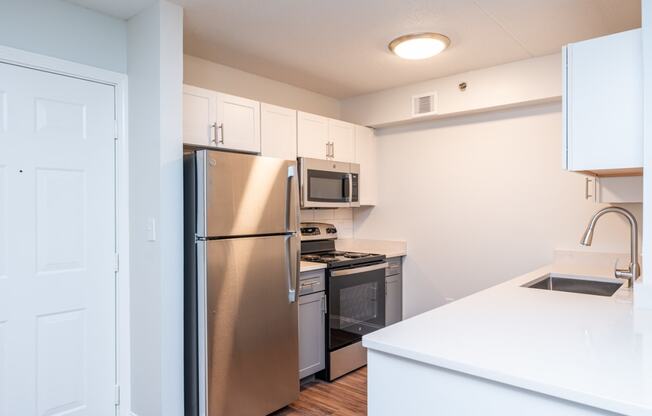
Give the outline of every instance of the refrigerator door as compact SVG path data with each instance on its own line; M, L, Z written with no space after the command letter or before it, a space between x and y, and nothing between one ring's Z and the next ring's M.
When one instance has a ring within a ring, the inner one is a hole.
M291 233L297 231L299 210L297 170L296 162L273 158L242 154L207 150L197 151L197 235L208 237L242 236L266 234Z
M205 261L205 278L199 281L200 316L204 311L205 320L199 327L200 355L200 400L208 407L204 414L211 416L264 415L279 409L295 400L299 394L298 359L298 330L296 292L299 264L299 241L295 235L211 240L199 242L200 263Z

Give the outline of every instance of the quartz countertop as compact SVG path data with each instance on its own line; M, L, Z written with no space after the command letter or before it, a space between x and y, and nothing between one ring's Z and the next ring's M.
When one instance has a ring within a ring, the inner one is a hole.
M305 272L317 270L326 268L326 264L322 263L304 261L300 261L300 272Z
M549 273L573 276L589 276L611 281L624 282L613 278L613 261L596 265L574 265L568 262L546 266L487 289L364 336L363 345L370 349L441 367L606 410L629 415L652 415L652 311L632 309L632 290L625 284L611 297L596 296L528 288L521 286Z

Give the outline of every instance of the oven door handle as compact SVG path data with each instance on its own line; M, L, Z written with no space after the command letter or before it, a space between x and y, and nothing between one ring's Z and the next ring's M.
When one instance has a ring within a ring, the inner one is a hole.
M352 269L337 270L331 271L330 274L331 277L335 277L351 275L366 272L377 270L386 269L388 265L387 261L382 263L368 266L351 268Z

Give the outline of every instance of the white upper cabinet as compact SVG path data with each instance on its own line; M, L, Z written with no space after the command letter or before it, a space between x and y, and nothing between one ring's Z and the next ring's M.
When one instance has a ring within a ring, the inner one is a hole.
M352 124L308 113L298 112L298 156L321 159L330 159L345 162L353 162L355 157L355 126Z
M183 92L183 142L185 143L203 146L215 146L214 126L216 121L217 105L217 94L213 91L188 85L184 85Z
M217 93L217 135L216 139L218 147L249 152L259 153L261 149L260 122L260 103L256 101L244 98L221 93Z
M563 51L563 109L564 145L563 150L564 168L571 171L590 171L598 174L607 173L632 174L641 173L643 144L642 137L643 120L642 113L642 59L641 30L638 29L567 45Z
M298 111L298 137L297 144L298 156L303 157L322 159L330 158L331 152L331 142L328 129L329 119L325 117Z
M331 155L333 160L348 162L354 162L355 158L355 125L345 122L333 119L329 119L329 135L332 142L331 149L332 147Z
M355 163L360 164L360 173L359 198L361 206L372 206L377 204L378 192L376 140L373 129L361 126L355 126Z
M297 111L290 109L269 104L261 103L261 154L264 156L274 157L289 160L295 160L297 157Z
M202 146L207 146L256 153L261 152L260 133L260 102L192 86L184 85L183 96L183 139L184 143Z

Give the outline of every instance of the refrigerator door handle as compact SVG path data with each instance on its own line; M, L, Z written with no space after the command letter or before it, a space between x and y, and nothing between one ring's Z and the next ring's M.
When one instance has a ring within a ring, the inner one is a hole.
M299 221L298 218L298 194L297 175L296 165L292 163L288 167L287 175L286 204L286 230L289 232L296 232Z
M289 303L295 303L297 299L297 295L299 280L298 272L300 267L300 250L297 243L298 238L294 235L286 236L286 256L288 268L288 299Z

